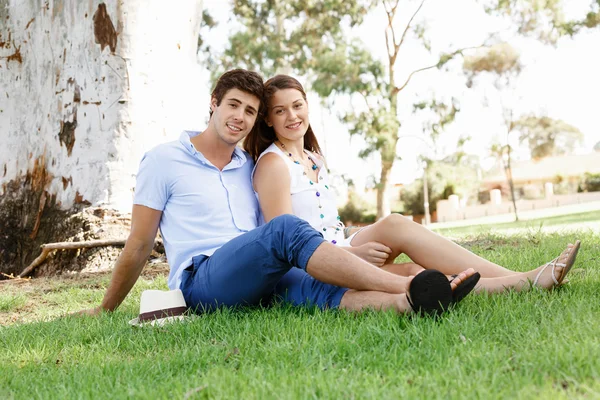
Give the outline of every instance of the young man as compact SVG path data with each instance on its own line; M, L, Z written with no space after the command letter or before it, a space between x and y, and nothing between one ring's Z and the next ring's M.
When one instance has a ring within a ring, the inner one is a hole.
M312 304L324 308L341 308L356 310L367 308L393 309L401 313L416 310L435 313L449 305L452 297L451 287L459 285L472 271L461 274L450 284L445 276L436 271L407 278L386 272L323 240L322 236L305 222L290 214L279 217L258 228L260 212L251 183L253 163L247 154L236 146L253 128L261 110L263 80L258 74L244 70L231 70L220 77L211 96L209 125L204 132L183 132L178 141L159 145L144 155L137 177L130 236L115 266L111 281L101 305L83 313L96 314L104 310L114 310L124 299L138 278L152 249L157 230L160 226L171 270L168 281L169 287L182 289L188 307L199 311L221 306L251 305L270 300L275 294L296 305Z

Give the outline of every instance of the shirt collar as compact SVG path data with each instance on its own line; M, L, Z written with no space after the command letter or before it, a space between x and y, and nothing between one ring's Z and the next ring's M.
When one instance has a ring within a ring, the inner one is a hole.
M180 136L179 140L188 153L195 157L199 158L205 162L209 162L203 154L197 150L191 141L191 138L198 135L202 133L197 131L183 131ZM233 153L231 162L223 169L228 169L240 167L245 164L248 160L246 155L243 150L236 146Z

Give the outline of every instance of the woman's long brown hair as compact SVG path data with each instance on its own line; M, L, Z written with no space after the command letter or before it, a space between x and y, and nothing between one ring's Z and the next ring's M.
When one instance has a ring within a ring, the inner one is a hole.
M294 89L300 91L305 101L307 101L306 94L301 84L293 77L286 75L278 75L266 81L264 87L263 108L261 111L261 115L254 128L244 141L244 149L251 155L255 162L263 151L267 149L276 139L276 135L273 128L268 126L265 120L268 114L269 104L273 96L278 90L287 89ZM309 151L322 155L321 150L310 123L304 138L304 148Z

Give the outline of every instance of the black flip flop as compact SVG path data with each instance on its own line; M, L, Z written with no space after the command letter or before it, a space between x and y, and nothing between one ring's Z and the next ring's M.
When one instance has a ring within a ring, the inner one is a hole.
M465 280L453 290L452 295L452 303L454 304L459 302L465 297L473 290L480 279L481 275L477 272L465 279ZM448 281L451 282L459 275L451 275L452 280Z
M453 298L453 294L447 276L436 270L425 270L414 277L410 284L407 296L408 301L413 310L417 313L422 313L430 315L438 315L449 307Z

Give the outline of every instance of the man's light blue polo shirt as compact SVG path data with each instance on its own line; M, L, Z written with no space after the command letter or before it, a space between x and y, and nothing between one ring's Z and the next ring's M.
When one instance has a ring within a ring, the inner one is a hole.
M146 153L142 159L137 177L134 200L134 204L145 206L162 212L160 227L170 268L168 283L170 289L179 288L182 270L189 266L196 255L211 255L219 248L232 239L257 227L260 219L259 206L251 184L252 162L248 154L236 147L231 162L221 171L196 150L189 138L202 133L183 131L179 140L159 145Z

